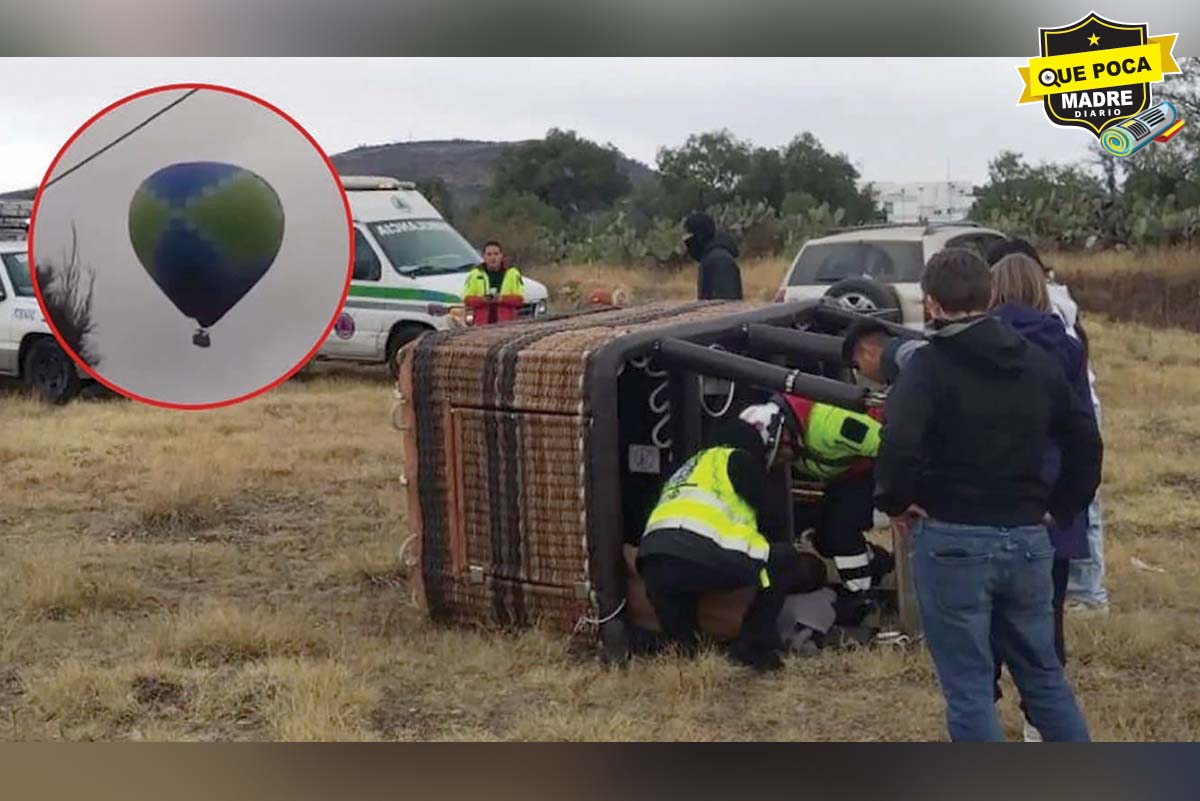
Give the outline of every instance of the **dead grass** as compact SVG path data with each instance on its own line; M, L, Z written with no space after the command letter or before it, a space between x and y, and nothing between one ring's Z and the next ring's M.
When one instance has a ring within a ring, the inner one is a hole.
M1108 275L1135 272L1142 272L1172 276L1196 276L1200 271L1200 250L1184 248L1160 248L1143 250L1112 250L1096 252L1052 252L1044 255L1044 261L1059 273L1068 277L1089 274Z
M323 633L320 621L296 612L264 609L260 607L213 603L196 610L184 611L166 621L155 638L157 656L172 657L188 665L211 665L234 664L282 656L327 656L331 649L330 642Z
M3 585L5 589L5 605L12 614L23 614L38 618L60 619L89 612L119 612L133 609L146 604L149 600L135 578L93 554L90 560L77 548L54 545L46 548L13 548L6 553L3 571Z
M52 410L17 397L0 397L7 493L0 519L0 739L267 740L657 740L915 740L944 738L941 703L926 652L865 650L792 660L781 676L747 677L712 653L692 663L669 657L637 660L628 672L608 671L570 649L561 638L538 632L507 634L430 625L410 603L410 571L399 551L405 539L398 440L388 421L392 400L387 380L371 371L325 369L230 410L174 414L127 403L78 403ZM1092 324L1094 359L1102 393L1107 452L1104 489L1113 613L1106 619L1069 620L1070 672L1098 739L1193 740L1200 736L1200 633L1200 496L1190 478L1200 473L1200 377L1196 335L1097 321ZM772 292L783 263L748 268L747 284ZM1009 738L1019 737L1020 716L1011 692L1000 708ZM597 275L637 279L652 290L657 282L617 270ZM690 272L670 285L685 295L695 277ZM1135 568L1135 558L1166 573Z

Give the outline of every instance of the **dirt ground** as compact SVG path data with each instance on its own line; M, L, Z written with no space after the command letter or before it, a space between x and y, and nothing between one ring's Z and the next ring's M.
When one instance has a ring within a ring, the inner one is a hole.
M858 650L791 660L781 675L751 678L713 654L690 663L669 657L636 660L627 672L605 670L555 637L535 632L518 635L430 626L413 607L401 546L406 537L398 436L390 424L391 387L379 371L325 369L235 408L203 413L167 412L119 400L81 402L50 409L12 393L0 396L0 463L5 486L0 511L0 739L464 740L923 740L944 738L941 703L925 651ZM1107 740L1195 740L1200 729L1200 336L1092 321L1094 363L1100 379L1107 450L1104 489L1112 615L1069 621L1070 671L1097 738ZM1019 739L1019 716L1011 692L1001 707L1009 737Z

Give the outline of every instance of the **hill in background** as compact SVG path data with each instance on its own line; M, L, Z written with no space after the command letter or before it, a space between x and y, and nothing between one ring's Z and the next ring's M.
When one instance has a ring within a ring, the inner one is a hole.
M462 140L400 142L381 145L364 145L342 153L331 155L331 159L339 173L347 175L379 175L418 182L440 177L447 185L457 209L470 209L479 204L491 183L497 159L504 150L518 142L497 142ZM621 156L620 169L635 186L654 176L654 171L640 162ZM36 187L0 193L0 199L34 199Z
M496 142L461 140L421 141L362 146L330 157L340 174L375 175L387 176L403 180L422 181L441 177L451 193L456 209L469 209L479 204L491 183L497 159L504 150L519 142ZM652 177L655 172L640 162L621 156L620 169L635 186Z

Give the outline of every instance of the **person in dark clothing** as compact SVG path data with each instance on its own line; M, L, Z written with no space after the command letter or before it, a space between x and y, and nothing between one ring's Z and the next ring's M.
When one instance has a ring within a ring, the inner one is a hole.
M776 623L787 594L814 591L825 582L824 564L818 557L800 553L768 512L768 469L776 451L783 422L781 417L765 439L753 425L740 420L721 426L709 440L706 447L680 467L667 482L647 524L638 550L637 571L645 583L647 595L666 636L691 654L699 644L697 613L702 594L751 586L758 590L728 655L735 661L764 671L780 667L782 644Z
M1092 409L1088 370L1083 347L1078 340L1069 336L1061 319L1054 314L1046 285L1046 276L1040 264L1028 255L1017 252L1003 257L991 268L992 284L991 315L1007 323L1023 337L1054 358L1081 404L1088 410ZM1087 510L1068 521L1058 521L1048 529L1055 553L1052 573L1056 652L1062 665L1066 664L1064 612L1071 560L1089 558ZM1062 455L1057 447L1051 442L1046 448L1043 463L1044 475L1048 481L1053 481L1059 470ZM1032 724L1026 722L1026 741L1038 741L1040 737ZM997 657L995 698L1001 698L999 680L1003 661Z
M697 287L697 298L701 300L718 299L742 300L743 296L740 269L737 263L738 248L732 237L722 231L718 231L711 216L703 212L694 212L686 218L684 225L685 231L684 241L688 254L699 263Z
M994 649L1009 666L1033 725L1050 741L1088 741L1091 736L1054 648L1051 569L1053 550L1044 520L1069 520L1086 508L1099 482L1102 447L1094 419L1077 397L1052 357L988 314L992 280L986 264L969 250L950 248L932 256L922 277L927 309L935 324L929 345L915 351L890 390L876 472L876 506L902 527L911 527L913 572L922 627L946 702L948 729L953 740L1003 740L993 698ZM1047 440L1056 443L1064 457L1056 480L1047 481L1042 464Z

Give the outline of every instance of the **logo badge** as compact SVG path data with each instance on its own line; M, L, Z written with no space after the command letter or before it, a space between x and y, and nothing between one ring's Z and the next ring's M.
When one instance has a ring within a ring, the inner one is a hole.
M1041 102L1051 124L1085 129L1101 140L1102 147L1115 155L1127 156L1154 140L1167 142L1183 125L1171 103L1154 103L1152 85L1163 81L1164 75L1181 72L1171 53L1178 34L1149 36L1147 23L1124 23L1105 19L1093 12L1075 23L1056 28L1039 28L1040 55L1029 60L1027 66L1017 68L1025 85L1019 103Z
M355 324L352 316L344 312L339 315L336 321L334 328L335 333L338 338L345 340L350 339L353 335L355 331Z

